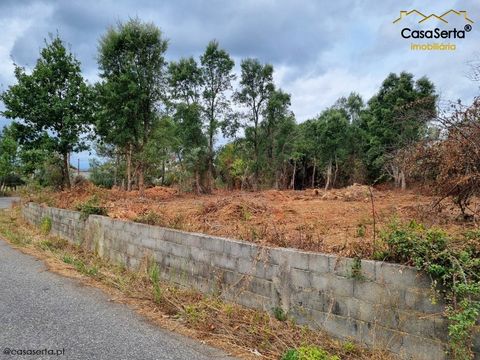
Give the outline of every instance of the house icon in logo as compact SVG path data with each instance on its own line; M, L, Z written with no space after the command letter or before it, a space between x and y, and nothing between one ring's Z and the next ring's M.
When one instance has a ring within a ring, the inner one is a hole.
M440 21L444 23L448 23L448 20L446 20L447 15L453 14L464 18L466 22L473 24L474 23L468 16L467 11L458 11L453 9L446 12L439 16L435 14L426 15L417 10L413 10L407 11L404 10L400 11L400 17L393 21L393 23L397 23L410 15L414 15L419 18L418 23L423 23L433 19Z

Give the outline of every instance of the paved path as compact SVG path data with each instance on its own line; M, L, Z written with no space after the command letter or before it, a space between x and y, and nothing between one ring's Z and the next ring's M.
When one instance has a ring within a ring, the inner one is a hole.
M0 359L80 359L84 360L109 359L186 359L190 360L229 359L224 353L185 337L162 329L151 324L124 305L108 302L107 296L98 289L83 286L80 282L46 271L45 267L41 261L12 249L6 242L0 239ZM6 348L11 349L40 350L44 349L57 350L65 353L58 356L38 355L28 356L8 355ZM5 199L0 199L0 204L8 203Z

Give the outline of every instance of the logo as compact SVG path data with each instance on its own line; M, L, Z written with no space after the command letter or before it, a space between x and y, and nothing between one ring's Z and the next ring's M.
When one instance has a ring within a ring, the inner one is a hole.
M448 22L448 15L453 14L464 18L467 23L473 24L474 22L468 16L467 11L457 11L452 9L446 12L439 16L435 14L426 15L417 10L405 11L400 11L400 17L393 21L393 23L397 23L406 17L413 15L417 15L420 19L417 23L422 23L432 19L441 21L447 24Z
M472 31L472 25L474 22L469 16L468 12L464 10L449 10L439 15L432 13L427 15L415 9L408 11L404 10L400 11L400 16L393 21L393 25L402 22L407 22L414 25L410 27L404 27L400 32L401 37L405 39L465 39L468 32ZM456 50L456 44L452 43L417 43L411 45L411 50ZM462 27L452 27L448 24L452 22L455 24L463 23ZM434 23L440 23L438 27L432 28L427 26Z

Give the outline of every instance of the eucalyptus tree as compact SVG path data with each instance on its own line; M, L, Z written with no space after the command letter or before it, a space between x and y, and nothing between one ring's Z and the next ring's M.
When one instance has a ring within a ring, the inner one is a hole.
M214 165L214 144L215 138L220 128L226 128L231 118L230 100L227 93L232 90L232 81L236 78L233 72L234 62L230 56L225 50L221 49L217 41L211 41L207 46L205 51L201 57L202 91L202 109L205 120L206 134L208 143L206 160L207 170L207 175L205 187L205 192L211 192L213 187Z
M427 133L428 124L436 115L436 104L437 96L434 85L425 76L415 81L413 75L402 71L401 75L389 74L382 84L378 92L368 101L368 108L365 112L362 121L361 126L365 131L367 137L366 152L366 158L371 178L376 180L386 171L391 173L396 183L405 186L405 179L404 169L388 161L392 155L423 138Z
M269 64L262 65L258 59L247 58L241 62L241 72L240 89L235 94L235 98L237 102L247 108L247 126L251 126L253 148L254 166L254 175L253 184L254 190L258 190L260 146L259 129L262 116L266 108L269 97L274 89L273 78L273 66Z
M113 144L122 149L126 155L127 189L131 191L132 179L132 164L135 164L140 194L144 192L144 174L149 165L148 157L143 154L160 118L158 111L163 107L166 97L166 62L164 57L168 44L159 28L152 23L144 23L136 18L108 29L105 35L100 39L98 59L101 82L98 86L99 109L96 124L97 132L104 141Z
M205 168L204 163L205 163L207 147L207 139L202 130L202 108L200 102L203 83L202 72L194 58L181 59L177 62L171 62L169 65L169 81L170 91L174 109L174 113L173 118L177 126L177 131L176 136L179 140L178 153L181 164L194 174L194 186L195 192L200 193L204 191L201 182L201 175Z
M286 165L291 157L291 155L295 148L295 142L298 135L296 131L296 124L294 114L290 109L291 101L291 95L279 89L270 92L269 97L263 112L263 121L260 126L260 142L262 162L261 164L262 168L270 172L269 176L271 184L277 189L285 185L286 171Z
M6 109L1 113L7 118L14 120L15 132L19 142L25 149L41 148L61 157L62 184L67 188L71 186L69 170L69 153L76 151L81 151L87 149L85 138L81 135L87 132L91 119L91 90L84 80L81 73L80 63L66 47L58 35L49 41L45 40L45 47L41 50L40 55L33 70L29 73L22 67L15 65L15 75L17 83L9 87L0 97Z

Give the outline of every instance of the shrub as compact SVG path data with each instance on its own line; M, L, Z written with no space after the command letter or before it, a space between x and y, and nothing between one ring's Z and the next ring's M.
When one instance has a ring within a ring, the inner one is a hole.
M296 349L290 349L282 356L282 360L341 360L337 355L331 355L327 352L321 348L317 346L303 346Z
M82 215L81 216L83 220L87 219L89 215L107 215L107 211L106 211L105 207L101 206L98 198L94 195L95 196L90 197L86 202L78 204L76 207L76 210L80 211Z
M42 233L46 235L50 233L52 226L52 220L50 217L46 216L47 217L43 217L40 224L40 229Z
M472 333L480 315L480 263L480 251L478 244L480 237L478 232L467 232L460 238L455 238L438 229L428 229L413 221L407 224L392 223L386 231L381 234L388 248L385 253L386 259L416 266L420 270L425 271L433 280L432 285L438 293L443 295L447 303L446 314L450 321L449 330L449 335L451 358L458 360L465 360L472 359Z

